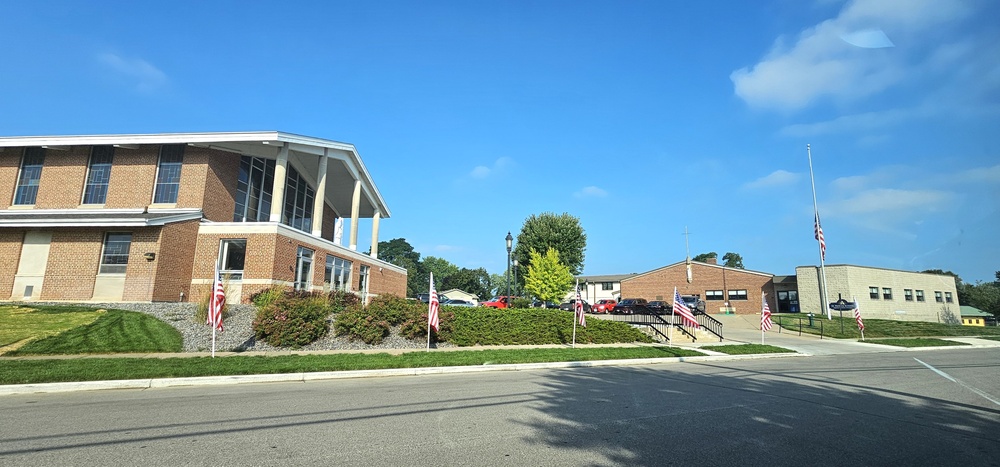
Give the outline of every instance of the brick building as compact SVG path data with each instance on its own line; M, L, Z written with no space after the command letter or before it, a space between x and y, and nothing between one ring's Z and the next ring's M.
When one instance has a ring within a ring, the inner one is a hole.
M379 219L389 217L389 210L353 145L274 131L260 132L68 136L0 137L0 257L0 297L15 300L118 301L196 301L207 295L217 263L228 280L228 301L245 303L252 294L275 284L309 290L345 289L366 297L382 294L405 295L407 270L377 259ZM371 254L357 252L359 219L371 219ZM344 247L343 226L348 225L348 243Z
M694 261L689 262L683 261L650 271L621 279L621 297L671 301L674 287L683 295L694 295L706 301L706 313L760 314L762 306L761 294L767 294L770 310L776 310L775 289L772 274L742 269L725 267L716 264L716 259L712 258L706 263Z

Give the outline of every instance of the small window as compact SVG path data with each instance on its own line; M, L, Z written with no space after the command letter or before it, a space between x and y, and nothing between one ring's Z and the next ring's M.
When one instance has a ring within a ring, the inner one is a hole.
M714 301L724 300L724 294L722 290L706 290L705 294L706 300Z
M82 204L104 204L106 200L114 151L114 146L94 146L92 149L88 169Z
M869 287L869 289L870 299L874 300L878 300L879 298L879 288L877 287Z
M352 262L329 254L326 257L326 264L324 278L325 286L330 290L349 291L351 278Z
M24 151L13 204L16 205L35 205L46 150L44 148L32 147L27 147Z
M177 202L180 183L180 178L185 145L163 145L160 152L160 156L157 173L153 203L158 204L171 204Z
M945 292L945 301L948 303L953 303L953 297L951 292Z
M131 233L107 233L105 237L99 272L101 274L124 274L127 268L131 239Z
M913 301L913 290L911 289L904 289L905 302L906 301Z
M299 246L297 252L297 258L296 265L294 289L308 291L311 286L312 268L313 256L314 250Z
M919 290L916 290L916 298L918 302L924 302L925 300L924 292L925 291L917 289Z
M938 291L935 291L935 301L939 303L943 303L943 297L942 292Z
M608 291L613 290L613 282L602 282L601 286L603 291Z
M740 300L747 300L747 290L728 290L729 301Z
M892 300L892 289L890 288L884 288L882 289L883 295L883 299L886 300Z
M246 246L246 239L222 239L220 246L220 253L221 275L231 280L242 281L245 266Z

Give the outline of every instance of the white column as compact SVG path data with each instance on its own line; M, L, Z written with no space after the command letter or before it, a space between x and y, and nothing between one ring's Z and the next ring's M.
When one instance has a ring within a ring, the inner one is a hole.
M279 152L275 168L272 192L272 196L271 209L269 219L270 222L281 222L281 217L284 201L283 201L286 178L286 171L288 160L288 143L284 143Z
M358 225L360 205L361 189L361 181L356 179L352 200L351 221L349 243L349 249L357 251L357 245Z
M379 210L375 210L372 223L371 251L370 257L377 259L378 255L378 236L380 216L381 214Z
M324 149L324 154L320 156L316 192L314 199L312 222L312 234L318 237L322 237L323 214L325 205L325 197L328 159L328 149Z

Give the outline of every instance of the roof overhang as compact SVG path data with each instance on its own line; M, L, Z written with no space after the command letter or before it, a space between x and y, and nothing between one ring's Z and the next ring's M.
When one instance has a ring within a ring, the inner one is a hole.
M178 222L201 219L202 215L201 209L168 209L147 211L140 209L89 209L51 210L43 209L21 210L0 210L0 227L14 228L95 227L141 227L160 226Z
M52 149L64 149L74 146L108 145L128 149L134 149L142 145L183 144L252 156L275 159L283 146L288 146L290 163L298 167L300 174L316 187L319 156L328 157L326 201L342 216L349 216L354 181L360 181L363 187L360 217L372 217L376 211L384 218L390 217L391 213L363 163L356 149L352 144L276 131L257 131L253 132L166 133L156 134L119 134L95 135L0 137L0 148L11 147L44 147Z

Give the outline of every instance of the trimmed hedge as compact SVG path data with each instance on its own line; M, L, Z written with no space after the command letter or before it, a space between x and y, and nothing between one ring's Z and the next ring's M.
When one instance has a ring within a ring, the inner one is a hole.
M518 309L467 308L459 310L456 308L449 341L460 346L483 345L520 345L563 344L572 342L572 334L574 314L566 311L549 309ZM576 332L576 343L593 343L652 342L652 338L625 323L595 319L587 321L587 328L578 326Z

